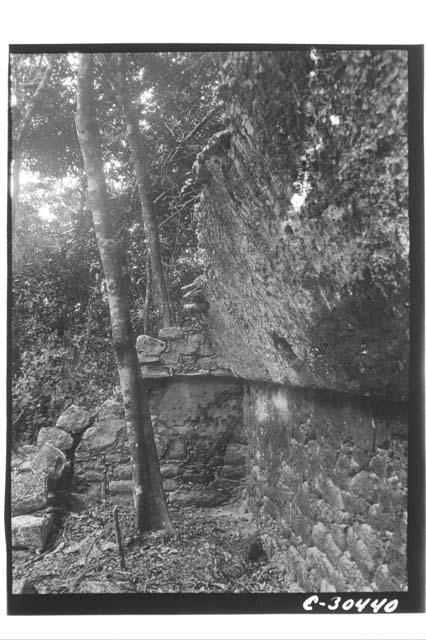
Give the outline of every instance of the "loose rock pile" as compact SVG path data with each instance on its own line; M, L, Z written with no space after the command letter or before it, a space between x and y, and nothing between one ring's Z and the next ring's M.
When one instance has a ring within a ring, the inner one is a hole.
M90 425L92 418L86 410L72 405L60 417L55 427L41 429L38 436L37 445L24 445L17 456L13 456L11 479L12 546L43 551L54 528L56 521L56 506L65 502L66 494L72 474L74 450L83 433Z
M147 336L139 336L137 345L140 362L147 385L153 425L164 488L169 503L216 507L239 494L246 467L247 442L242 426L242 383L220 364L215 349L202 327L195 331L179 327L171 327L160 331L160 340ZM85 502L105 499L112 494L115 501L132 499L132 473L123 405L115 399L109 399L93 415L82 407L70 406L60 417L55 426L44 427L39 431L37 445L25 445L12 461L12 546L43 551L58 521L58 507L66 505L70 495Z

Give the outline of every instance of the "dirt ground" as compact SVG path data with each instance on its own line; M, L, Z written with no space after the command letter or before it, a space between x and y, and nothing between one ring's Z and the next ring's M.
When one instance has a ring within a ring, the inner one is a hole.
M39 593L50 594L77 593L130 593L141 592L174 593L224 592L233 593L297 592L302 590L289 580L284 568L277 557L269 559L252 544L254 527L249 516L238 503L212 508L181 507L169 509L176 533L173 537L163 531L140 534L135 529L132 503L126 501L119 505L119 520L124 552L125 568L121 568L116 542L112 512L115 505L111 502L99 503L86 507L70 504L70 510L63 513L56 533L45 552L40 555L24 550L13 551L13 582L26 578L31 581Z

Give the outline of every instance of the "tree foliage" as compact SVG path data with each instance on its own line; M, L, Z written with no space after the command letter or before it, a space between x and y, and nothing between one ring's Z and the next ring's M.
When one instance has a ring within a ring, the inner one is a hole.
M108 318L105 285L99 264L93 227L87 204L87 187L75 127L77 57L73 54L59 56L11 55L11 75L12 135L16 136L23 114L30 103L36 84L48 58L54 68L34 110L21 146L21 189L15 247L19 246L21 258L14 269L12 278L13 324L20 329L15 338L22 356L20 373L13 381L15 431L33 438L44 420L54 421L61 410L74 401L93 407L117 385ZM221 126L220 111L210 112L216 107L217 61L213 54L129 54L128 86L145 139L152 199L156 214L174 314L181 318L180 287L202 271L196 252L196 236L193 209L201 188L192 180L191 167L195 156L211 134ZM129 148L125 142L126 128L114 80L114 55L96 54L95 88L102 107L100 123L106 178L114 222L120 242L133 324L137 333L143 333L147 246ZM160 326L158 311L151 302L149 310L153 332ZM191 78L192 92L186 91Z

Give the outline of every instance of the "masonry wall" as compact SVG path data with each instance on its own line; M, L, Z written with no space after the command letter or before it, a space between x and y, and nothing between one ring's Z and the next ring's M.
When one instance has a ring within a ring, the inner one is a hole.
M148 394L153 426L164 488L169 502L177 504L218 505L238 495L245 470L247 444L243 431L241 382L234 379L211 377L178 377L170 380L148 380ZM119 494L130 497L132 491L131 466L123 407L119 402L109 400L100 407L98 416L93 425L84 432L75 453L74 485L77 491L96 498Z
M275 552L282 554L283 562L290 573L306 591L403 590L407 588L406 558L407 492L407 420L402 406L357 400L341 395L283 388L247 383L244 400L244 418L249 444L247 491L248 501L263 533Z

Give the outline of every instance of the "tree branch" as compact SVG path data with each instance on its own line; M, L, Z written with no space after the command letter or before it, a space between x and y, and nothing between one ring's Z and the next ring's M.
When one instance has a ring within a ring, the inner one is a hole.
M164 162L164 166L167 166L176 156L183 146L191 140L205 124L221 107L217 106L210 110L199 122L191 131L180 139L178 145L175 149Z
M46 86L53 69L53 61L50 56L47 56L46 69L33 95L22 119L15 142L16 148L18 152L24 135L28 127L33 112L42 92Z

